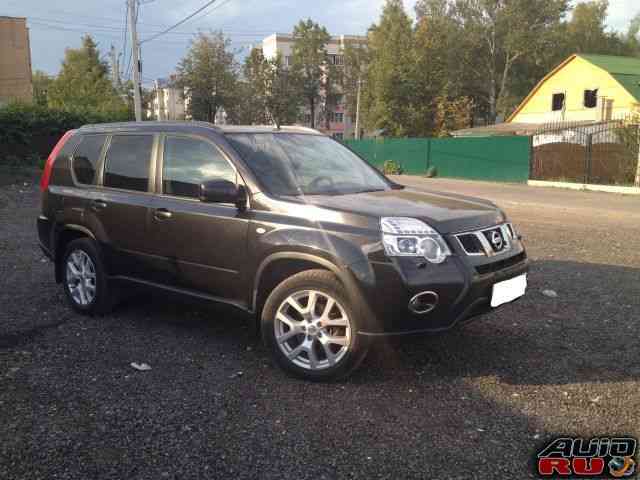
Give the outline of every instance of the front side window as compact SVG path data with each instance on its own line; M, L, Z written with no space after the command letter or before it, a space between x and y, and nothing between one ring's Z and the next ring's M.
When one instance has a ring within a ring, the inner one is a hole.
M163 182L163 193L171 195L193 198L198 198L201 184L206 181L220 179L236 182L236 172L217 147L206 141L187 137L167 137L165 140L162 172Z
M149 174L149 168L154 138L152 135L114 135L105 159L104 186L136 191L148 192Z
M83 135L80 143L73 156L72 166L75 177L78 183L89 185L95 184L97 167L101 152L106 139L106 135Z
M269 193L280 196L323 195L338 195L374 191L389 190L390 186L381 174L344 146L332 139L321 135L277 133L228 134L227 138L242 157L258 179Z
M564 109L565 101L565 94L563 93L557 93L552 95L552 111L560 111Z

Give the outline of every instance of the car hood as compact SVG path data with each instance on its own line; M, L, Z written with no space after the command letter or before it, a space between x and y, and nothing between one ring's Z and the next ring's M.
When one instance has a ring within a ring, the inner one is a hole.
M475 198L435 191L421 191L410 189L382 191L332 196L305 196L305 202L320 207L345 212L380 218L393 216L417 218L426 222L438 231L444 234L479 229L495 225L504 221L504 215L501 210L489 201Z

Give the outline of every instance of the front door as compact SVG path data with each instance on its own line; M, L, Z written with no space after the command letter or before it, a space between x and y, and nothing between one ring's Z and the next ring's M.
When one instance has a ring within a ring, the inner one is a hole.
M197 291L232 302L244 303L247 299L245 280L246 270L248 218L245 213L232 204L203 203L199 199L199 188L202 181L222 179L238 182L240 178L235 169L221 150L211 141L201 137L182 135L165 135L161 143L156 183L158 191L153 204L149 234L153 237L154 254L163 259L167 272L175 272L178 286Z

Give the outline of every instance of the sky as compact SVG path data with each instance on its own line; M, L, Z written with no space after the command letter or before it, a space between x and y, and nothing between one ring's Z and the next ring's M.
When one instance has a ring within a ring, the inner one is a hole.
M214 4L169 34L142 44L143 83L149 85L154 79L168 76L186 52L190 39L195 32L221 29L229 36L240 55L261 42L263 38L274 32L289 32L300 19L310 18L326 27L331 34L365 34L369 26L378 20L385 0L217 0ZM0 15L27 17L30 34L33 71L42 70L50 74L58 73L66 47L77 48L80 44L80 37L85 33L90 33L98 43L99 50L105 55L113 44L118 52L123 52L124 38L125 0L2 0L0 7ZM179 21L205 4L207 0L141 0L138 24L139 39L144 39ZM640 9L639 0L610 0L608 26L617 30L625 30L629 21ZM121 69L126 70L130 55L130 41L127 37L127 49L121 60ZM416 0L404 0L405 7L412 16Z

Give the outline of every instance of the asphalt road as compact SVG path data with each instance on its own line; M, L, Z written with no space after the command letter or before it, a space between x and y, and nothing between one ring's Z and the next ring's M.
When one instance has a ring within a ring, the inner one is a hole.
M134 298L105 318L83 318L66 307L61 288L53 282L52 268L36 247L34 222L38 211L37 185L0 187L0 479L54 479L273 478L283 479L385 478L524 478L532 475L532 457L545 440L560 434L592 435L625 434L640 436L640 227L640 198L460 181L402 179L420 188L440 188L492 198L503 207L524 234L532 261L527 297L453 334L382 345L350 380L335 384L311 384L289 378L273 365L264 349L253 342L241 317L228 310L181 305L159 297ZM147 362L153 369L142 373L129 366L131 362ZM557 292L557 299L541 294L547 288Z

